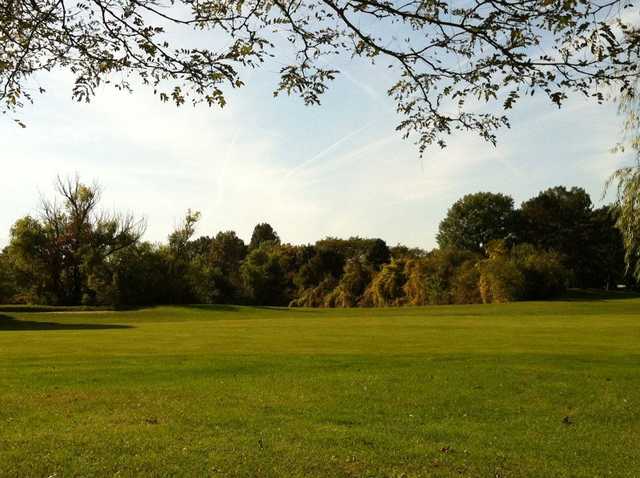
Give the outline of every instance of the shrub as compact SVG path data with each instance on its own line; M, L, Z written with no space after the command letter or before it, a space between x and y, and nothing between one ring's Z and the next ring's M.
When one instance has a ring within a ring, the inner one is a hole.
M299 296L289 303L290 307L326 307L326 297L333 292L337 285L337 280L330 276L328 276L315 287L310 287L303 290L297 295Z
M405 264L401 261L392 260L389 264L384 265L382 269L376 275L366 290L361 301L361 305L378 307L403 305L406 301L405 294L403 288L407 279L405 272Z
M472 289L477 289L477 279L475 284L470 284L474 279L466 269L467 276L464 283L463 277L457 278L463 265L467 269L476 263L478 256L472 252L451 248L431 251L425 258L411 260L407 262L406 271L407 279L404 289L408 303L415 305L459 303L459 301L465 303L473 297ZM479 301L479 294L476 294L476 301ZM469 290L461 291L462 286Z
M530 300L541 299L546 299L558 296L565 291L570 278L570 274L563 264L560 255L555 252L549 252L540 250L529 244L521 244L513 248L511 252L511 256L524 276L524 287L521 298Z
M479 263L480 274L479 285L479 290L483 303L501 303L514 301L521 297L524 286L524 276L518 269L514 263L507 258L500 257L498 258L491 258Z
M560 257L557 253L540 250L529 244L523 244L516 246L509 250L502 241L497 241L489 245L489 258L479 263L480 275L480 290L483 302L505 302L526 299L544 299L556 296L565 290L570 274L562 264Z
M282 258L278 244L268 241L260 244L257 248L252 250L247 256L241 267L241 274L247 295L255 304L262 305L279 305L286 304L288 301L286 296L287 282L286 272L282 264Z
M481 303L482 299L480 291L480 272L475 259L466 261L456 270L451 283L451 302L455 304L466 304Z
M373 273L372 267L367 261L360 258L352 258L346 262L343 274L336 288L325 297L324 305L328 307L354 307L359 303L367 287L371 281Z

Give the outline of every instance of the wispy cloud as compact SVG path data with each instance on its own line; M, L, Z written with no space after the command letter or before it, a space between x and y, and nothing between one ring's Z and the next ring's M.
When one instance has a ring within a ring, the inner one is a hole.
M604 182L619 160L607 152L615 141L617 130L615 110L577 101L558 113L537 97L524 103L513 118L513 129L504 132L496 149L467 133L452 137L446 150L431 149L419 160L415 147L394 131L396 118L390 101L378 91L385 80L363 76L361 69L348 69L349 80L328 93L323 110L309 109L295 101L272 101L267 97L274 77L256 73L254 89L240 92L225 110L166 106L145 92L129 95L103 90L92 105L72 104L68 99L68 78L58 76L49 96L27 112L28 127L25 131L0 118L0 136L3 141L0 214L0 245L16 218L34 211L40 190L49 195L55 175L79 173L86 180L98 179L105 188L105 207L134 211L149 218L148 239L163 240L189 207L204 212L199 233L212 234L222 229L234 229L247 240L255 223L269 220L287 242L308 242L327 235L367 235L423 247L433 246L437 225L451 203L464 194L481 190L503 191L520 201L547 187L562 184L584 185L596 201Z

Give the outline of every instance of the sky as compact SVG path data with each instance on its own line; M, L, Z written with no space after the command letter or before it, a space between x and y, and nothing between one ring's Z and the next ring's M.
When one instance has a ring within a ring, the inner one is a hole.
M386 92L393 80L383 69L345 60L337 66L343 71L318 107L306 107L299 98L272 97L278 78L276 68L268 67L245 76L247 86L231 93L225 109L164 104L142 87L133 94L119 92L105 85L89 105L71 101L72 78L58 71L39 79L49 91L19 113L27 128L18 128L9 116L0 117L1 162L0 245L7 244L10 226L21 216L37 213L39 197L52 197L55 177L78 174L83 182L98 182L103 188L103 207L132 213L147 220L146 240L163 241L190 208L203 214L196 234L213 235L221 230L234 230L247 241L255 224L269 221L285 242L306 243L325 237L380 237L392 245L399 243L414 247L434 248L438 224L454 201L466 194L485 190L512 195L517 205L547 188L559 185L580 186L588 191L599 206L605 180L625 159L609 152L618 139L620 123L615 107L575 98L560 110L538 95L518 105L512 115L512 129L500 131L496 148L467 132L450 136L446 150L433 146L420 159L416 145L394 130L399 119Z

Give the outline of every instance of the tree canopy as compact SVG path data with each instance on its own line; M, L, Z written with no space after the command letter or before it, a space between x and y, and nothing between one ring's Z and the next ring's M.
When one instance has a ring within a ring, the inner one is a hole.
M624 118L623 129L623 141L619 144L617 150L630 152L634 161L632 165L617 170L609 179L606 188L616 183L617 203L618 209L617 226L624 240L626 266L640 281L640 98L639 91L640 81L635 87L622 93L619 98L619 109Z
M507 239L514 231L515 216L513 198L499 193L481 192L467 195L454 203L440 224L437 238L438 244L441 248L452 247L479 252L485 250L491 240Z
M602 101L606 86L626 92L638 74L639 33L626 11L636 11L638 4L631 0L576 1L554 0L475 0L453 4L436 0L412 0L401 2L389 0L86 0L6 0L0 3L0 109L13 112L45 89L35 81L37 73L59 69L71 72L76 80L71 94L77 101L90 101L101 83L110 83L120 90L131 90L141 83L150 87L162 101L202 103L225 106L227 89L242 87L245 69L277 64L280 76L273 93L298 94L306 104L319 104L323 94L340 72L331 64L334 56L360 57L387 67L394 79L387 89L401 117L397 129L416 139L421 151L429 144L445 145L445 136L458 129L474 132L490 142L496 141L496 130L510 123L506 112L523 96L541 93L560 106L572 91Z
M60 200L42 200L39 217L28 216L18 220L12 228L8 249L14 268L16 279L26 297L45 298L53 303L72 304L95 301L97 289L91 286L91 281L101 275L103 267L109 259L137 242L145 230L145 222L132 216L98 210L101 189L96 185L86 186L77 178L58 179L55 186Z
M548 298L558 295L567 287L615 288L619 285L637 286L632 277L625 274L623 240L616 226L618 207L592 208L590 196L581 188L556 187L544 191L515 210L512 197L491 193L467 195L453 205L442 224L455 226L441 228L440 247L430 251L398 245L391 248L380 238L353 237L346 239L331 237L300 245L283 243L268 222L256 225L250 247L232 231L223 231L211 236L196 236L200 213L190 210L164 243L152 243L141 240L144 224L129 215L99 212L100 187L85 185L76 178L57 182L60 200L43 200L40 215L19 218L11 229L9 245L0 254L0 303L30 303L64 305L131 305L219 303L319 307L388 306L490 302Z

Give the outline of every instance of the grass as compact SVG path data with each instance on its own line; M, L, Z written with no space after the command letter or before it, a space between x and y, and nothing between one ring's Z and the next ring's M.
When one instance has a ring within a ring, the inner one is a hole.
M640 299L607 300L579 297L565 301L483 306L334 310L297 310L222 306L164 307L124 311L59 311L55 309L0 309L0 477L135 476L176 476L479 477L639 477L640 465Z

